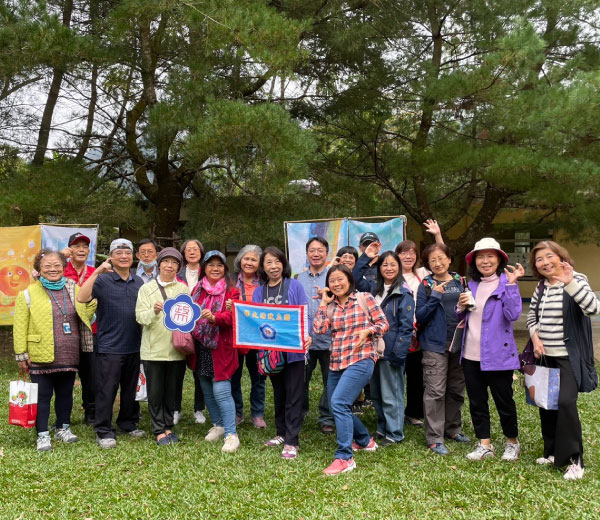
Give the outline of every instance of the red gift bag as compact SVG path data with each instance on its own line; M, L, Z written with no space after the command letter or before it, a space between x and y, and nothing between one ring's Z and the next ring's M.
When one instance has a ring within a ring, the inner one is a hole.
M38 398L38 384L19 380L10 382L9 406L9 424L21 426L27 428L31 428L35 426L37 416Z

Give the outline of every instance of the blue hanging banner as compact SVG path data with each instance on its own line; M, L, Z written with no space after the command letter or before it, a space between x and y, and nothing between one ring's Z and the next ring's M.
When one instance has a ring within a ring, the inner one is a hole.
M171 298L165 301L163 306L164 316L164 324L166 328L173 331L178 330L184 333L188 333L193 330L196 322L200 318L201 312L201 308L198 304L194 302L189 294L180 294L174 298Z
M244 302L233 302L233 322L234 348L246 348L265 350L274 350L288 352L304 352L304 340L307 329L307 317L305 305L274 305Z

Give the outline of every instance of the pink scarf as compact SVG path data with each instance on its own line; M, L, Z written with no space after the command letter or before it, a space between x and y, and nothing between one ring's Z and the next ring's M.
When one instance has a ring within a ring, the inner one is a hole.
M203 277L195 289L196 302L200 303L200 297L203 291L207 294L201 304L201 309L209 309L214 314L222 309L225 297L227 286L225 278L223 278L213 285L211 285L207 278ZM200 319L196 323L193 336L207 348L212 349L217 348L219 332L217 326L204 319Z

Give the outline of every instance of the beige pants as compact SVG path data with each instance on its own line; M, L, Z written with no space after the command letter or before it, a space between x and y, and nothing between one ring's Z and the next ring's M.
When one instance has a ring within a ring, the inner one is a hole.
M426 427L426 441L428 445L444 442L444 436L453 437L462 431L461 424L461 409L464 402L464 395L465 381L462 367L459 363L460 359L460 353L439 353L424 351L422 360L424 387L424 411Z

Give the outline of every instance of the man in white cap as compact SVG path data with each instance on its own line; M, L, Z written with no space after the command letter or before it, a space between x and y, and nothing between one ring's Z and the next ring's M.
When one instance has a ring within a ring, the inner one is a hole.
M141 331L135 317L135 309L139 288L144 284L140 277L130 274L130 269L133 263L133 244L128 240L120 238L113 241L110 246L110 258L99 266L81 288L77 300L85 303L93 298L98 300L97 315L98 331L94 360L96 385L95 386L95 428L98 445L102 448L111 448L116 446L116 433L112 423L112 411L117 392L120 386L120 408L116 423L120 431L135 437L142 437L145 433L137 428L139 417L139 405L135 399L136 388L139 374L140 358Z

